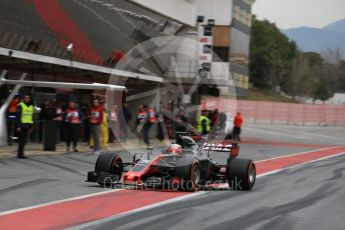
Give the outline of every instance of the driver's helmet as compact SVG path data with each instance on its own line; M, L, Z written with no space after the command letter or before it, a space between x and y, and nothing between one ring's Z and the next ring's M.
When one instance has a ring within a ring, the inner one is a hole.
M177 144L171 144L167 150L167 153L179 155L181 155L183 150L181 145Z
M191 146L196 144L196 143L191 137L187 136L181 136L183 137L179 137L176 142L178 144L182 146L182 148L187 148L191 147Z

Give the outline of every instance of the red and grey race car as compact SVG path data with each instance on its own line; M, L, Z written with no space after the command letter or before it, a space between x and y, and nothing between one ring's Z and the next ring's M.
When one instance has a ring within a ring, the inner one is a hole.
M146 153L138 153L134 155L132 162L124 162L118 153L101 153L96 162L94 171L88 173L87 182L96 182L103 186L122 186L134 188L148 188L175 189L187 191L194 191L197 189L206 189L212 187L218 187L227 183L229 188L235 190L251 190L255 184L256 178L256 170L254 162L248 159L238 159L239 147L236 143L213 142L197 143L189 136L182 136L177 140L177 144L172 144L168 149L164 150L157 154L152 154L152 149ZM221 164L212 160L210 153L215 151L220 152L227 152L229 155L226 164Z

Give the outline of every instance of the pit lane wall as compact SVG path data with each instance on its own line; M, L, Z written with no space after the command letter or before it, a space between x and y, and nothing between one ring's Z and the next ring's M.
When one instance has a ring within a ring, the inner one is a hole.
M345 126L345 105L320 105L308 104L286 103L279 102L259 101L238 100L223 98L205 97L201 106L201 109L206 109L213 110L217 108L222 112L229 113L234 116L236 112L241 112L246 123L260 123L277 124L300 125L322 125Z

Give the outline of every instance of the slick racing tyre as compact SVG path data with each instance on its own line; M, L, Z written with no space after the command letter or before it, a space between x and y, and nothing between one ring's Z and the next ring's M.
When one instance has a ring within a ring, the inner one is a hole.
M103 186L108 186L114 182L119 181L122 175L123 169L122 163L122 159L115 153L101 153L98 158L96 162L95 168L96 174L97 172L99 176L97 180L98 183Z
M190 172L190 176L188 181L186 182L185 187L186 187L185 190L188 191L194 192L199 185L200 181L200 169L199 164L195 163L194 163L191 168Z
M233 159L229 161L227 168L226 176L228 181L229 187L233 190L246 190L248 191L252 189L255 183L256 179L256 168L254 163L252 160L244 159Z
M185 191L194 192L199 185L201 180L201 176L199 164L188 159L181 159L175 166L175 176L176 176L181 179L182 182L179 190Z

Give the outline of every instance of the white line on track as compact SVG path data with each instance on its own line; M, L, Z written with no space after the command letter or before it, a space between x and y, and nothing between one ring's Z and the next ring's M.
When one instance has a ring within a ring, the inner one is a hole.
M331 147L325 148L314 150L308 151L292 154L281 156L271 158L262 160L255 161L255 163L258 163L272 160L284 158L291 156L295 156L300 155L307 153L309 153L321 151L328 150L336 148L344 148L345 146L338 146L334 147Z
M112 220L126 216L140 212L151 209L161 206L169 204L187 199L201 195L206 193L206 191L198 191L200 192L196 192L178 197L157 203L132 210L119 214L101 219L86 223L81 225L68 228L66 229L71 230L76 230L83 229L107 222Z
M64 199L59 200L41 204L37 205L30 206L22 208L6 211L0 212L0 216L1 216L14 213L28 210L36 208L46 207L47 206L61 203L69 201L79 200L81 199L88 198L100 195L117 192L122 190L124 189L115 189L111 190L95 193L80 196Z
M246 127L243 129L247 129L259 132L270 134L276 136L284 136L300 139L312 140L311 138L299 136L294 135L284 134L276 132L269 131L255 128Z
M320 134L312 133L298 130L290 129L283 129L274 127L274 128L272 127L268 127L271 129L279 131L287 131L299 133L308 135L313 136L325 138L337 140L341 140L341 141L345 142L345 139L343 138L336 137Z
M257 178L259 178L270 175L275 174L284 170L289 169L297 168L297 167L312 163L321 161L333 158L340 156L345 155L345 152L343 152L341 153L336 154L329 156L328 156L314 160L309 161L307 162L301 163L294 165L290 166L275 170L265 173L258 175Z

